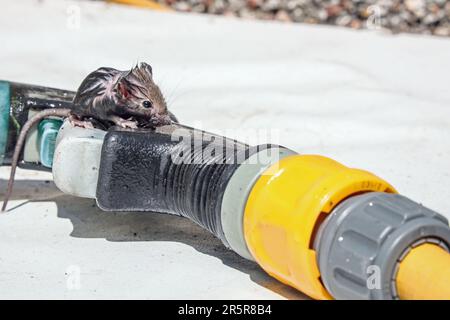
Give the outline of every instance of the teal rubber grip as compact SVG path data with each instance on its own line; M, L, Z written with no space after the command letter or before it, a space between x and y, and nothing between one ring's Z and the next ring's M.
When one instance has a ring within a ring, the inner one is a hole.
M10 103L10 86L9 82L4 81L0 81L0 166L3 162L4 156L5 155L6 147L8 136L9 125Z
M63 121L56 119L45 119L40 122L38 128L38 144L40 161L43 166L48 168L52 168L53 160L55 149L56 140L58 132L62 125Z

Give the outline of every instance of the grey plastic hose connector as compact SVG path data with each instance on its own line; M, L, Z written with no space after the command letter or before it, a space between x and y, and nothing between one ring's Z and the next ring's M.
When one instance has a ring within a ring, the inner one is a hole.
M447 219L441 215L401 195L375 192L351 197L339 204L322 224L319 230L314 243L322 280L326 288L335 299L354 299L375 300L398 299L395 279L398 271L399 262L404 258L411 248L426 242L431 242L441 246L448 251L450 247L450 230Z

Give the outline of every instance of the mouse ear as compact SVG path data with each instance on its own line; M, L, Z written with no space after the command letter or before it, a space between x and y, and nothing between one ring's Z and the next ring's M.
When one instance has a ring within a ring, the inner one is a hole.
M139 69L146 71L148 74L153 75L152 72L152 67L148 64L144 62L141 62L139 65Z
M122 97L127 98L130 94L130 90L128 85L126 81L123 78L119 80L117 84L117 91Z

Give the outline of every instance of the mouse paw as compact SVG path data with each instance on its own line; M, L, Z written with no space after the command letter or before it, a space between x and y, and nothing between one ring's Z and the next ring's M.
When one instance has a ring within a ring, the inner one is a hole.
M137 122L135 121L120 119L122 120L117 121L116 124L117 125L123 128L127 128L136 129L137 127Z
M137 128L137 121L129 120L127 120L115 115L113 115L108 117L108 120L112 122L117 126L124 128L128 128L135 129Z
M76 117L71 115L70 117L69 115L69 121L72 126L76 127L80 127L88 129L94 129L94 128L93 124L89 121L79 120L81 119L76 118Z

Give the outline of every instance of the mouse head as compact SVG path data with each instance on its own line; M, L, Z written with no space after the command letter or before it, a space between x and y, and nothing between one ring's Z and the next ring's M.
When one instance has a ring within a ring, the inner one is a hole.
M116 84L115 90L117 97L118 105L123 116L132 116L144 122L148 122L154 125L162 125L170 123L166 102L158 86L154 83L151 66L145 63L141 63L119 78Z

